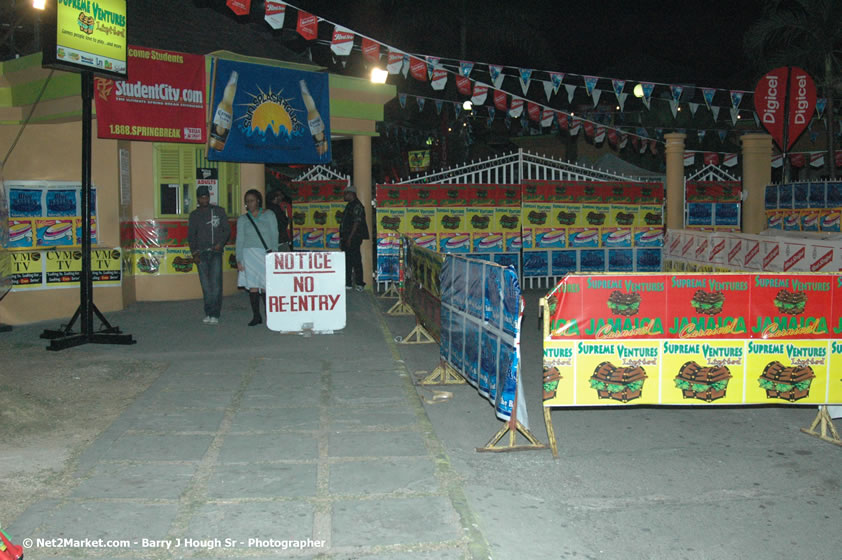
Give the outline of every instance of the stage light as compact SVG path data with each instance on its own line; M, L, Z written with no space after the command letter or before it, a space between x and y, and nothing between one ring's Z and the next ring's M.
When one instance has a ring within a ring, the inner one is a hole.
M371 71L370 81L373 83L382 84L386 83L388 75L388 71L375 67Z

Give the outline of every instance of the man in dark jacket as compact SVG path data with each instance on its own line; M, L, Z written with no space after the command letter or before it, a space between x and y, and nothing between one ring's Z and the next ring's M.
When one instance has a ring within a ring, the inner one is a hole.
M288 213L285 206L289 206L284 199L284 193L279 189L270 193L267 197L266 209L272 211L275 215L278 225L279 238L278 239L278 251L291 251L291 247L289 226L290 222Z
M205 317L202 321L206 324L218 324L222 300L222 258L225 244L231 233L230 227L225 210L218 206L210 204L210 194L207 185L200 185L196 192L199 207L190 213L188 224L188 242L194 263L196 263L203 293Z
M352 289L352 277L356 285L357 291L364 291L365 283L363 279L362 261L360 249L363 240L369 238L368 230L365 219L365 209L356 195L356 188L350 184L344 191L344 199L347 203L343 213L340 229L340 240L341 248L345 252L346 272L346 289Z

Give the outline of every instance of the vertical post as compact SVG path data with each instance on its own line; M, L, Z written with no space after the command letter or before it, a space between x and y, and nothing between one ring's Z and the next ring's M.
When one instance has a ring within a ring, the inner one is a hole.
M93 74L88 71L81 73L82 113L82 185L81 192L82 220L81 226L82 236L81 248L82 258L82 270L80 280L81 334L87 340L91 340L93 333L93 296L91 258L91 219L92 215L91 192L92 142L92 110L93 88Z
M765 198L765 188L771 181L771 171L772 137L767 134L746 134L741 137L743 160L743 197L741 225L743 233L756 234L766 229Z
M366 220L369 229L370 237L374 237L374 224L372 218L372 207L371 202L373 198L372 194L371 151L371 136L355 135L352 138L353 164L353 183L357 190L357 196L365 208ZM367 285L373 285L373 261L372 240L363 241L361 249L363 266L363 275Z
M782 150L782 155L783 173L782 177L784 183L789 182L791 177L791 164L789 158L789 143L790 93L790 84L792 77L792 67L787 65L787 72L784 87L785 94L783 108L784 106L783 121ZM745 208L743 213L745 216Z
M684 151L686 134L680 133L669 133L665 135L666 145L666 183L665 187L666 205L666 221L667 229L684 229L685 196L684 187Z

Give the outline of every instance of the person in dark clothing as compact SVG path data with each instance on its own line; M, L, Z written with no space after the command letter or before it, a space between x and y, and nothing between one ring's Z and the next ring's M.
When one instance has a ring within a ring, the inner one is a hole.
M188 242L193 260L196 265L203 294L205 316L203 320L204 324L218 324L222 301L222 258L225 244L230 236L231 230L225 210L218 206L210 204L210 194L207 185L200 185L196 191L198 206L189 216L188 225Z
M289 215L285 209L284 195L280 189L270 193L267 199L266 209L272 211L277 219L279 236L278 237L278 251L291 251L290 224Z
M346 272L346 289L353 289L352 278L356 286L356 291L364 291L365 283L363 279L362 260L360 249L362 241L369 238L368 228L365 219L365 209L357 197L354 185L349 185L344 192L344 199L347 203L343 213L340 229L340 241L341 249L345 252Z

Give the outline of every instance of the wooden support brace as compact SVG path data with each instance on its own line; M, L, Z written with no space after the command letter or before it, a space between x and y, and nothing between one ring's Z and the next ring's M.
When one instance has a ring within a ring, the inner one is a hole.
M518 420L505 422L501 428L483 448L476 448L476 452L504 452L546 449L547 446L538 441L536 437L526 428ZM528 445L516 445L516 437L518 431L530 442ZM508 431L509 435L507 446L498 446L496 445Z
M434 369L429 375L419 382L419 385L446 385L465 384L466 382L462 376L453 368L444 362L441 362L439 366Z
M382 294L379 297L383 299L392 298L400 298L400 295L396 287L394 282L388 283L388 289Z
M801 431L807 434L818 438L825 441L842 447L842 442L830 416L826 406L820 406L816 417L809 428L801 428ZM821 427L819 431L815 431L817 427Z
M553 427L550 413L552 409L549 407L543 407L543 413L550 446L552 451L553 457L558 460L558 450L557 443Z
M409 305L408 305L400 298L386 313L393 316L406 315L413 315L414 313Z
M424 327L419 322L413 329L404 339L399 342L399 344L418 344L435 343L434 339Z

